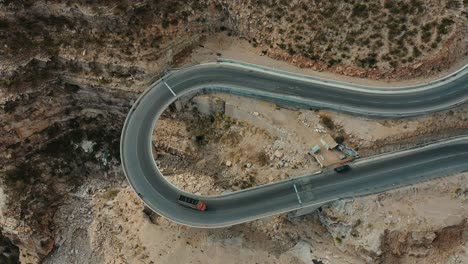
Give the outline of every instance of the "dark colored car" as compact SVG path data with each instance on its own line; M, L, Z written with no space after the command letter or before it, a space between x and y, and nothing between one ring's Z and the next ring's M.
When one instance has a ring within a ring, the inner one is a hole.
M181 195L180 195L178 200L179 204L191 208L201 211L205 211L206 209L206 204L202 201Z
M344 165L334 168L334 171L338 173L340 173L345 172L350 170L352 168L348 165Z

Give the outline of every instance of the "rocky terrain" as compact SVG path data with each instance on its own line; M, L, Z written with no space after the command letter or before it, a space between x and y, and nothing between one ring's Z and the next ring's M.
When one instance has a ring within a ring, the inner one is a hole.
M468 195L467 174L462 174L377 195L334 203L311 215L290 219L285 214L227 228L215 229L194 229L175 224L145 209L141 201L129 187L104 187L95 180L84 185L99 192L88 192L86 188L58 211L56 217L68 224L57 229L58 244L43 263L184 263L188 262L241 263L419 263L441 263L462 264L468 260L466 244L468 231L466 206Z
M468 259L466 242L468 238L467 212L466 208L468 195L467 188L467 173L416 185L398 190L354 200L336 202L323 208L319 214L320 219L335 239L335 244L344 251L356 252L369 263L378 259L383 263L425 263L429 258L432 263L465 263Z
M151 80L164 72L183 50L195 43L204 32L210 32L211 19L215 19L215 15L211 15L205 3L198 7L198 2L182 7L180 1L132 4L121 1L108 1L96 4L85 1L62 2L20 1L2 1L0 11L0 57L0 93L2 109L0 113L0 163L4 189L2 217L2 233L22 249L20 257L24 263L35 263L50 253L60 242L54 233L57 229L56 214L83 183L94 177L106 180L106 185L121 180L113 171L117 170L121 178L119 145L120 131L127 112L132 102ZM198 21L190 30L184 30L183 22ZM194 12L192 8L203 8L207 12ZM158 12L150 11L157 7Z
M384 0L358 1L318 1L314 0L298 1L270 0L245 1L224 1L223 8L228 13L234 27L233 31L248 39L254 47L260 47L263 53L271 57L289 61L297 66L337 72L344 75L372 78L393 78L397 76L413 77L444 69L462 56L466 56L467 46L466 36L468 22L467 1L450 0L438 1L403 0L399 1Z
M284 34L286 47L268 45L267 22L270 2L184 1L141 1L109 0L96 2L82 0L64 1L0 0L0 173L2 181L0 191L0 263L169 263L175 259L182 263L192 261L283 263L363 263L371 259L391 263L397 261L421 261L443 251L441 262L463 263L458 246L466 239L463 219L436 225L427 224L420 243L427 251L413 254L411 238L417 227L397 225L368 228L382 235L380 248L366 246L362 252L357 245L363 239L336 239L338 232L358 218L334 217L349 212L349 202L300 219L289 220L283 215L225 229L215 230L196 230L173 224L145 210L141 202L130 190L120 168L119 153L120 132L127 112L139 93L171 67L183 66L193 57L192 50L203 46L221 30L235 38L244 37L252 43L251 52L288 61L299 65L359 76L380 70L387 73L374 76L408 76L405 66L427 74L449 67L457 60L463 60L466 23L466 1L443 1L443 10L434 7L432 1L423 1L423 11L408 11L408 29L420 28L428 23L431 41L420 50L420 56L409 61L410 54L400 56L390 54L391 60L384 62L379 59L391 50L378 50L378 61L373 65L360 62L373 48L355 42L349 52L335 53L338 48L315 48L325 57L313 58L296 47L305 43L290 32ZM261 184L299 172L317 169L317 165L303 155L304 149L283 147L277 154L276 136L265 129L219 115L209 119L187 112L183 119L168 112L161 121L162 128L172 133L163 147L161 164L167 175L203 191L212 194ZM326 112L336 126L332 133L341 133L351 145L362 148L373 142L375 152L385 150L387 139L395 143L405 137L410 145L414 136L420 142L430 133L466 128L466 108L458 108L452 112L411 120L394 122L354 120ZM210 148L215 141L232 150L208 162L195 155L192 160L176 160L179 149L171 144L179 136L186 136L187 152L192 147ZM446 184L453 193L433 188L431 193L439 191L442 199L457 208L467 189L462 176L459 184L444 180L432 184ZM289 22L294 29L298 20L287 22L287 17L298 3L278 3L278 11L286 19L272 31L278 32ZM250 152L249 145L260 139L266 148L246 157L237 154L234 146L242 141L241 151ZM405 34L401 37L406 50L411 51L411 41L418 44L422 32L413 35ZM396 191L387 201L408 199L408 193ZM369 2L357 11L369 10L367 20L379 15L368 8L376 5ZM365 122L369 127L351 138L347 133L355 133L358 122ZM350 2L335 10L350 14L356 4ZM201 123L212 130L197 143ZM314 9L333 5L315 0L307 8ZM244 13L249 5L258 22L253 24ZM215 174L202 168L210 165L223 166ZM449 248L441 247L439 239L453 238ZM331 66L328 61L343 54L349 56ZM382 36L385 47L401 44ZM363 26L366 20L360 16L349 21ZM199 175L209 184L197 188ZM223 53L222 48L208 52L215 57ZM384 223L384 217L365 220ZM289 54L287 41L291 43L294 55ZM424 202L428 194L421 193L418 199ZM238 137L224 137L229 130ZM232 181L228 176L246 174ZM379 136L381 129L394 132ZM411 216L415 212L410 207L405 213ZM340 65L353 72L339 71ZM392 12L390 6L378 12ZM362 34L373 34L371 27ZM420 26L410 21L420 19ZM228 167L225 177L218 177ZM201 162L190 169L193 161ZM395 150L403 145L393 144ZM403 8L399 1L397 11ZM363 50L354 52L359 45Z
M306 152L308 147L294 142L301 136L306 137L310 134L300 135L293 135L283 127L275 127L273 131L268 127L254 126L252 120L240 120L221 112L205 115L199 113L197 109L201 109L203 103L199 102L180 112L167 111L160 120L155 130L153 143L156 162L168 180L174 183L179 187L191 192L203 194L216 194L248 188L286 178L292 175L304 174L321 169ZM271 113L263 112L258 107L256 112L242 112L249 110L241 106L241 110L237 113L244 113L258 119L262 118L269 119ZM209 103L210 97L197 97L196 101L207 98ZM258 103L247 100L246 105ZM224 102L219 97L215 97L215 101ZM276 115L280 114L281 110L275 109ZM294 130L295 126L291 124L290 129ZM270 124L268 119L265 124ZM227 101L231 103L236 101Z
M464 106L451 110L422 117L402 120L379 120L363 118L321 110L293 110L280 107L274 104L237 96L222 94L196 96L180 110L167 109L158 122L153 135L153 142L155 161L168 180L180 188L192 193L213 195L252 187L283 179L319 172L324 167L329 167L352 160L352 157L340 158L343 153L336 150L325 150L320 140L328 134L337 141L358 151L361 157L412 147L445 138L467 134L468 128L468 107ZM320 163L309 152L315 145L322 147L319 153Z

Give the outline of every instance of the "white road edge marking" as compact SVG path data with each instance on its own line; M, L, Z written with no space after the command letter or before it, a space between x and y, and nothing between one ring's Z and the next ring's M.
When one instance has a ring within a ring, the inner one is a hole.
M178 97L177 96L173 90L171 88L165 81L164 83L169 90L173 95L174 97Z
M297 185L293 184L294 189L296 193L297 198L300 205L302 206L302 202L296 186Z
M460 153L447 156L439 158L423 161L425 162L418 163L414 163L410 165L400 167L388 170L386 170L376 173L371 174L366 176L358 177L347 180L342 181L338 183L330 184L314 188L310 191L316 191L316 190L332 186L339 185L343 183L350 182L360 179L369 178L367 177L372 177L378 174L385 173L398 170L403 169L409 168L424 164L433 162L444 159L451 158L457 156L464 155L468 152L462 152L464 153Z
M286 78L294 79L304 81L311 83L338 87L343 89L364 92L369 92L377 94L409 93L420 91L425 91L431 89L433 85L437 85L440 83L447 83L452 81L452 79L462 72L468 69L468 64L459 69L453 73L435 80L425 83L400 87L396 86L392 87L385 87L385 90L371 90L372 86L368 86L352 83L349 85L343 82L315 77L308 75L293 73L293 75L280 69L261 66L253 64L248 64L239 63L239 61L233 60L223 60L222 58L221 63L228 64L232 64L245 69L252 69L255 71L260 71L271 75L280 76L286 76Z

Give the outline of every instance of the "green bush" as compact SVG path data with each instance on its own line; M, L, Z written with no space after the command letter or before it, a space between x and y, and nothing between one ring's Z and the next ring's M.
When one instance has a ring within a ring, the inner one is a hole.
M422 52L416 47L413 47L413 57L417 57L421 56Z
M457 9L461 7L461 5L459 1L457 0L449 0L446 5L446 8L451 9ZM465 0L464 2L466 2ZM466 6L466 3L465 4Z
M103 194L103 198L106 200L111 200L115 198L119 192L119 190L117 189L113 189L113 188L108 190Z
M375 53L369 53L367 57L363 59L359 59L358 62L361 67L375 67L375 65L378 61L377 60L377 54Z
M421 40L426 43L429 42L432 36L432 32L430 31L424 31L421 36Z
M27 163L23 163L19 165L14 169L9 171L8 170L5 174L5 182L8 184L14 184L19 181L24 183L28 182L31 178L37 174L38 174L37 170L31 164Z
M4 85L8 87L12 86L16 81L16 80L12 78L8 78L6 79L0 79L0 85Z
M165 19L162 21L162 26L165 30L166 29L168 28L170 23L169 20Z
M353 16L359 16L357 17L367 18L369 15L368 9L367 5L358 3L353 6L352 13Z
M8 21L4 20L0 20L0 28L5 28L9 27L9 25Z
M437 25L437 30L439 34L443 34L443 35L448 33L449 29L449 27L455 22L452 19L448 18L443 18L440 24Z
M80 90L80 86L75 84L67 83L64 84L64 89L68 92L75 93Z

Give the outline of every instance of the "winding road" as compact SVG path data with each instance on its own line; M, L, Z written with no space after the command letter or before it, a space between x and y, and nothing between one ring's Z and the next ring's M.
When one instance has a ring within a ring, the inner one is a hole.
M328 169L317 175L310 175L289 179L219 196L200 196L186 193L169 183L156 166L152 153L152 132L159 117L166 108L180 97L201 92L222 92L252 97L294 107L328 109L358 115L391 118L415 116L451 108L468 101L468 65L456 72L439 80L427 84L397 88L369 87L293 74L239 62L226 60L215 63L207 63L173 71L168 74L149 87L135 102L126 119L121 138L121 158L124 172L130 184L149 208L168 219L187 226L208 228L229 226L280 213L294 211L321 205L335 200L376 193L426 180L457 173L468 170L468 136L436 143L415 149L383 155L378 157L350 163L352 170L346 173L338 174ZM203 212L180 206L177 201L180 194L205 201L208 209Z

